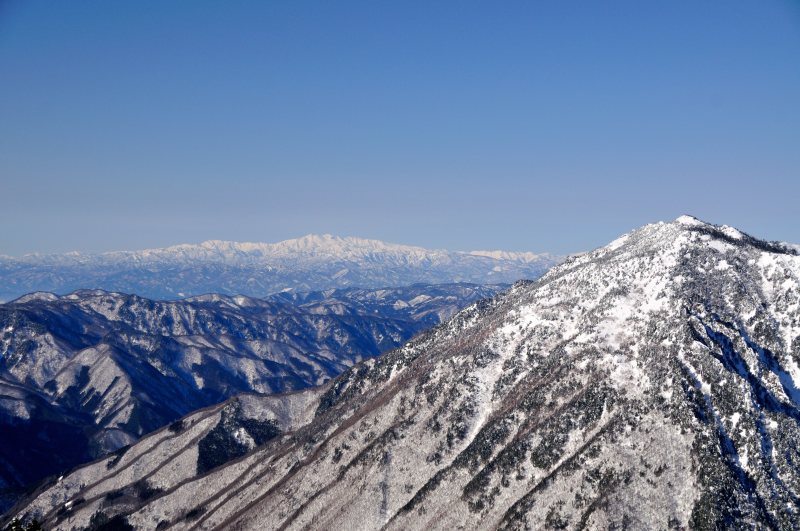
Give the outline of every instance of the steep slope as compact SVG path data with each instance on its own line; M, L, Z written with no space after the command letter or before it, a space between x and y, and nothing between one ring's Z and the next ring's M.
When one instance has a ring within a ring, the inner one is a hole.
M56 529L87 525L91 519L115 518L139 528L327 529L580 528L793 528L800 512L800 257L788 245L758 241L732 228L708 225L688 216L672 222L646 226L586 255L574 258L532 283L520 283L495 299L478 303L390 354L363 362L319 390L302 394L313 419L218 467L198 473L195 438L208 437L209 431L170 437L175 449L141 459L146 470L169 470L158 477L160 492L151 497L116 504L108 489L129 489L144 476L134 470L125 475L107 473L103 462L74 472L28 501L18 515L42 517ZM130 450L140 455L158 442L148 437Z
M50 484L57 489L70 483L73 488L79 485L90 498L76 498L63 504L55 503L51 516L61 521L81 506L96 503L113 505L118 510L124 507L132 508L164 493L167 488L226 463L237 460L253 449L285 433L295 430L311 421L319 399L320 389L312 389L303 392L263 396L243 394L218 405L197 411L186 417L150 434L132 447L125 447L111 455L81 468L65 477L54 478ZM109 517L101 512L90 518L89 526L110 525L104 529L126 529L113 526L121 523L120 518Z
M560 260L556 255L494 251L458 252L427 249L358 238L341 238L328 235L311 235L274 244L208 241L198 245L179 245L162 249L96 254L28 255L18 258L0 256L0 301L9 300L34 291L65 293L80 289L93 288L137 294L152 298L177 298L205 293L242 294L259 297L285 290L308 291L348 287L377 288L385 286L403 286L418 283L432 284L462 282L485 284L511 283L520 279L534 279Z
M99 291L82 291L61 297L41 292L0 306L0 428L8 434L0 444L0 492L12 497L25 485L135 441L142 435L196 410L243 392L273 393L302 389L325 382L361 360L394 348L475 300L492 295L503 287L457 284L376 290L340 290L327 294L313 293L273 297L267 300L209 295L178 301L154 301L135 296Z

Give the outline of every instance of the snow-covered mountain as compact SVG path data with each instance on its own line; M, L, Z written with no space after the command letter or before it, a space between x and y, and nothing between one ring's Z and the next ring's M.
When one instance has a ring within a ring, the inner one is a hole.
M416 334L449 317L468 304L493 295L506 287L451 284L374 290L346 289L320 293L280 294L267 299L208 295L177 301L154 301L136 296L100 291L81 291L61 297L48 293L34 293L0 306L0 444L0 494L13 494L32 482L118 448L197 409L221 402L240 392L276 393L297 390L323 383L359 361L397 347Z
M145 438L121 456L88 465L47 486L17 509L20 516L42 518L48 526L63 529L110 521L143 529L287 529L622 528L649 529L794 528L800 514L800 258L788 245L757 240L734 229L682 217L673 222L645 226L593 252L568 260L535 282L522 282L490 301L479 302L397 350L363 362L319 389L267 399L248 397L193 414L174 431L164 430ZM251 417L272 429L245 426Z
M9 300L34 291L45 291L63 294L80 289L100 289L130 293L152 298L178 298L205 293L242 294L259 297L285 290L310 291L347 287L376 288L386 286L463 282L486 284L511 283L517 280L536 278L562 258L553 255L496 251L457 252L386 243L382 241L326 235L309 235L301 238L275 243L241 243L222 241L207 241L197 245L180 245L159 249L92 254L72 253L53 255L28 255L17 258L0 255L0 300Z

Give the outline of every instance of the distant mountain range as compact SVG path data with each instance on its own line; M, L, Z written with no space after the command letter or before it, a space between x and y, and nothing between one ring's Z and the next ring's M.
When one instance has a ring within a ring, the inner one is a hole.
M348 287L376 288L384 286L401 286L419 283L435 284L457 282L484 284L512 283L517 280L537 278L562 258L554 255L498 251L463 252L427 249L352 237L342 238L329 235L309 235L301 238L275 243L241 243L222 241L209 241L196 245L179 245L158 249L91 254L73 253L49 255L0 256L0 300L11 300L30 292L43 291L64 294L80 289L101 289L159 299L172 299L207 293L238 294L259 297L286 290L309 291Z
M506 287L452 284L373 289L339 289L310 293L283 293L262 300L243 296L207 295L176 301L156 301L136 296L88 289L63 296L40 292L0 305L0 445L0 511L30 483L121 447L191 412L243 392L276 393L299 390L324 383L357 362L400 346L414 335L446 319L468 304L495 294Z
M193 414L174 426L145 437L125 452L81 468L45 486L16 510L18 517L38 517L49 528L68 529L112 524L122 529L408 529L796 529L800 505L800 257L792 246L758 240L730 227L710 225L686 216L669 223L648 225L590 253L566 261L535 282L521 282L505 293L468 307L449 320L388 354L363 361L324 386L293 394L267 397L244 396Z

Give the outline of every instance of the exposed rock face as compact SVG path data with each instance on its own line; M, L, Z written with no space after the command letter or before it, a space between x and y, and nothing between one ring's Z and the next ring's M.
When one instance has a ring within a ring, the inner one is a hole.
M84 290L61 298L47 293L32 294L0 307L0 480L0 507L28 484L114 450L197 409L220 402L240 392L276 393L302 389L323 383L359 361L397 347L416 334L450 316L471 302L494 294L506 287L455 284L372 290L333 290L323 293L281 294L265 300L236 296L207 295L180 301L155 301L131 295Z
M791 528L797 524L800 502L800 256L786 245L759 241L728 227L715 227L685 216L671 223L649 225L591 253L569 260L534 283L521 283L495 299L470 306L450 320L387 355L365 361L323 387L294 396L306 414L293 415L294 425L249 452L197 476L197 441L222 421L218 407L205 424L194 415L192 431L146 437L128 452L142 461L124 474L108 474L105 461L79 470L31 498L17 514L45 518L47 524L63 529L87 525L92 518L117 516L138 528L328 529L581 528ZM106 495L112 489L129 488L144 477L163 491L147 499L116 503Z
M80 289L93 288L137 294L148 298L171 299L206 293L241 294L260 297L284 290L311 291L348 287L379 288L385 286L403 286L417 283L434 284L461 282L484 284L510 283L522 279L534 279L563 259L558 256L525 252L483 251L465 252L429 249L352 237L343 238L329 235L309 235L301 238L275 243L243 243L214 240L195 245L185 244L165 248L92 254L72 253L53 255L28 255L16 258L0 255L0 303L37 290L62 294Z

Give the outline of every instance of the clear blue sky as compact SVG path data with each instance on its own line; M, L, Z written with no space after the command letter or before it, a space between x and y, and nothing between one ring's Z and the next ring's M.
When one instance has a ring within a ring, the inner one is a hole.
M761 237L800 242L800 2L784 0L410 2L200 1L70 1L0 0L0 253L130 249L215 239L270 242L321 231L452 249L490 248L562 252L592 249L641 224L689 213L713 222L732 224Z

